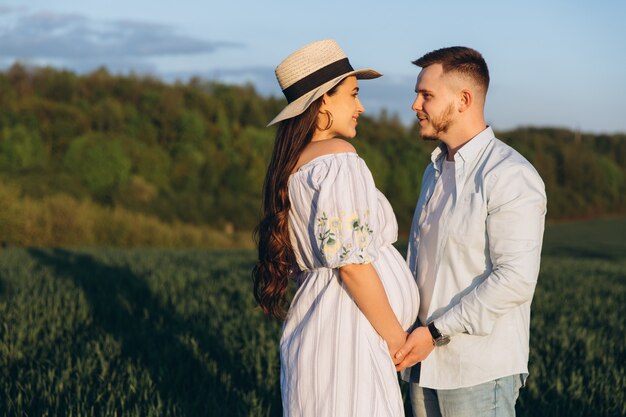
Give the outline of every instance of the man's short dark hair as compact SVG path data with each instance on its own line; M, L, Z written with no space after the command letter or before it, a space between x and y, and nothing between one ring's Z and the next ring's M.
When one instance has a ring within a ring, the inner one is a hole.
M424 68L434 64L441 64L443 68L443 73L456 72L471 77L477 84L483 88L486 94L489 84L489 73L487 65L481 54L477 51L467 47L456 46L439 49L426 54L412 63L419 67Z

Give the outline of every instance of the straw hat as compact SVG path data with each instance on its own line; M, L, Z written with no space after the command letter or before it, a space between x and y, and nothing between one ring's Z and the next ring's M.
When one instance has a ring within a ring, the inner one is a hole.
M345 53L334 40L322 40L307 45L291 54L277 66L275 71L278 82L289 104L266 126L272 125L283 120L291 118L301 114L317 99L342 81L346 77L354 75L359 79L371 79L380 77L382 74L371 69L355 70L351 66Z

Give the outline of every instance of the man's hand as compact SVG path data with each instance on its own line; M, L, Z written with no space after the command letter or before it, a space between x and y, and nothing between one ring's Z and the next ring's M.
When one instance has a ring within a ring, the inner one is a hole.
M408 337L406 342L396 353L394 357L394 362L397 371L401 371L422 361L427 358L434 348L432 337L427 327L423 326L415 329Z

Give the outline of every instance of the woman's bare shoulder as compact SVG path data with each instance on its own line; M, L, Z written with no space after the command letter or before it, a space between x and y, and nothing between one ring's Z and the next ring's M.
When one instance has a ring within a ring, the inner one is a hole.
M353 145L349 142L342 139L334 138L321 141L311 142L305 151L307 151L315 157L327 154L340 153L349 152L356 153L356 150Z
M356 150L352 144L345 140L336 138L319 141L311 142L302 153L294 170L295 172L300 167L316 159L326 155L341 153L356 153Z

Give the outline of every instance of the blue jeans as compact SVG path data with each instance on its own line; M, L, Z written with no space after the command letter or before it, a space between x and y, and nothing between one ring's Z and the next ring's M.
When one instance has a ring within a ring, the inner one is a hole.
M522 375L512 375L474 386L464 388L444 390L437 390L421 387L416 383L410 383L410 395L413 417L515 417L515 405L523 380Z

